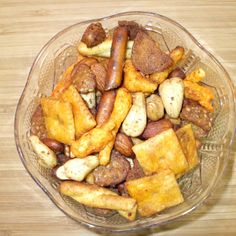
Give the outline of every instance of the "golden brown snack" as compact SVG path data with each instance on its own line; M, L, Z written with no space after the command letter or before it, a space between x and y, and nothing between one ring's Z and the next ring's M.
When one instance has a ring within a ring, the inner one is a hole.
M99 153L99 159L100 165L103 165L104 166L108 164L110 160L111 153L114 145L114 139L112 139ZM112 135L113 133L115 137L116 132L115 129L113 132L112 130Z
M98 125L101 124L105 123L109 118L111 114L114 107L114 104L116 96L116 92L113 90L109 91L107 91L103 93L100 100L98 105L98 109L96 117L96 121Z
M127 197L123 197L118 195L114 192L105 188L94 185L70 181L65 181L63 182L62 182L59 189L61 193L67 196L71 197L77 201L87 206L92 207L108 209L116 210L122 214L123 216L128 215L130 214L127 213L132 213L132 218L129 217L130 220L134 220L137 206L135 200L131 198Z
M175 65L182 59L183 59L185 51L183 47L179 46L175 47L175 48L171 50L170 55L170 56L173 61L174 65Z
M188 163L189 168L187 169L189 170L193 168L198 164L199 164L199 159L197 151L196 140L192 129L191 124L187 124L189 125L186 125L176 131L176 134L178 138L185 156Z
M201 68L197 68L186 76L185 80L197 83L198 82L202 81L205 77L206 75L205 71Z
M155 136L160 133L164 131L173 127L172 123L167 119L162 119L155 122L149 122L143 132L142 136L144 139L148 139Z
M72 72L76 64L76 63L74 64L67 68L67 69L64 73L62 77L62 79L60 79L60 80L56 85L51 95L52 98L60 98L61 94L72 84L71 75Z
M127 29L124 27L117 27L114 31L113 36L111 52L111 58L110 56L108 67L106 79L106 86L105 90L109 90L114 89L120 86L121 82L122 82L123 66L125 58L128 36Z
M136 70L131 61L132 60L126 60L124 70L125 76L124 74L124 79L123 86L131 92L135 92L152 93L157 89L158 84L147 78L137 71Z
M122 133L118 133L116 136L115 143L114 145L115 149L123 155L124 155L128 157L130 157L134 154L132 150L133 144L133 143L130 137Z
M72 154L76 156L82 158L94 153L100 152L110 141L114 139L114 137L112 133L112 131L115 127L115 123L109 122L110 123L105 123L104 125L97 127L96 127L84 134L77 140L73 142L72 141L71 150Z
M75 127L76 138L78 138L85 133L95 127L96 123L96 122L93 116L90 112L88 108L78 92L75 87L71 85L60 97L64 100L62 101L68 102L72 105Z
M188 164L185 157L180 144L176 135L172 128L162 132L151 138L150 138L142 143L136 145L132 148L141 166L146 174L150 174L157 173L164 169L169 169L173 171L177 175L185 172L188 168Z
M113 147L115 141L115 137L119 129L121 124L124 120L128 113L131 107L132 103L132 97L130 93L124 88L118 88L117 93L112 113L108 121L108 123L110 122L115 123L115 128L112 132L113 136L113 138L103 150L99 153L99 158L101 166L102 165L106 165L109 163L111 151Z
M174 173L167 170L154 175L141 178L129 181L125 184L129 194L132 198L136 199L138 206L138 211L141 216L150 216L163 210L169 207L177 205L183 202L184 200L178 185L176 181Z
M214 110L214 109L211 103L214 98L214 94L213 93L209 88L205 87L193 82L186 80L184 80L184 94L186 98L191 99L198 102L201 106L205 107L208 111L213 112Z
M161 51L161 49L157 47L156 43L147 33L143 31L139 31L136 36L134 42L134 46L133 44L131 59L133 64L136 69L144 74L151 74L155 72L160 72L165 70L172 66L173 62L170 56Z
M113 110L109 119L108 122L114 122L116 126L117 131L125 118L131 107L132 103L132 97L128 90L124 88L119 88L117 91L117 93L115 101Z
M48 137L69 145L74 141L75 137L75 131L73 113L71 104L68 102L64 102L50 98L42 98L41 100L41 104L43 111L45 122L46 127L47 129Z
M173 66L161 72L156 72L150 75L150 79L154 81L159 84L160 84L168 77L169 73L171 73L173 69L184 56L184 54L185 52L183 47L178 46L170 52L170 56L173 62Z

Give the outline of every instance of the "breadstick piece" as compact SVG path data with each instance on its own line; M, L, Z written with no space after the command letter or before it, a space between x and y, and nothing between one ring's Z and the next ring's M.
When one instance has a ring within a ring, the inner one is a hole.
M128 218L131 220L135 218L136 209L137 207L136 202L133 198L120 196L108 189L94 185L83 183L71 181L65 181L61 183L59 188L60 192L65 195L71 197L80 203L90 207L94 207L106 209L121 211L121 214L125 217L132 216L132 218ZM130 212L132 214L127 214Z
M111 52L111 56L109 60L107 75L106 80L106 86L105 90L110 90L119 87L122 81L123 66L125 58L127 44L128 38L128 33L126 28L124 27L117 27L114 31Z

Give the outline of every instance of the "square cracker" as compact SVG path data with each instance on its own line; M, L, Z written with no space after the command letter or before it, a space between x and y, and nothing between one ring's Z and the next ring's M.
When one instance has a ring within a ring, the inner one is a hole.
M46 127L49 138L51 138L63 143L67 144L71 144L75 137L75 131L74 122L71 103L65 102L64 102L50 98L42 98L41 100L41 104L43 111L45 122Z
M96 123L96 122L93 116L89 110L83 99L78 92L76 88L72 85L61 95L61 97L63 101L71 103L74 117L75 129L76 138L78 138L85 133L95 127Z
M175 175L183 173L187 170L188 164L185 157L177 137L173 129L169 129L164 131L149 139L141 143L136 145L132 148L135 154L138 161L146 174L150 174L157 173L161 170L165 169L169 169L173 171Z
M188 124L184 126L176 131L176 134L178 138L181 145L182 149L184 153L189 166L188 170L192 169L193 168L197 165L199 164L199 159L196 146L196 142L192 128L191 124Z
M130 196L136 200L138 204L138 211L141 216L150 216L167 208L174 206L183 202L184 200L176 180L174 173L168 170L164 170L157 174L133 180L126 182L126 187L128 192Z

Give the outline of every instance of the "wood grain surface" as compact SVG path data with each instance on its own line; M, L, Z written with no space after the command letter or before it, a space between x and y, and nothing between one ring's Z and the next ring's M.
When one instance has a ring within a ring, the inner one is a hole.
M110 15L115 13L133 10L151 11L165 15L177 21L185 27L208 49L216 56L230 74L232 79L236 84L236 1L209 1L150 1L128 0L124 1L104 0L91 1L87 0L33 0L0 0L0 235L22 235L26 236L51 235L89 236L97 234L84 228L63 214L49 199L31 178L24 168L17 153L14 140L14 115L17 103L27 79L27 75L34 59L41 48L52 36L62 29L74 23L88 19ZM234 161L235 155L232 155L232 159L226 171L218 188L205 204L191 214L175 222L146 233L146 235L236 235L236 165Z

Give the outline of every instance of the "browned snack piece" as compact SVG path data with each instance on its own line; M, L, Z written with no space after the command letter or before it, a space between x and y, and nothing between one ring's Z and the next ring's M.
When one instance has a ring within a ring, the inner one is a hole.
M185 99L184 101L182 110L180 114L180 118L187 121L191 122L197 126L198 126L207 132L210 131L210 130L212 126L213 118L211 113L196 102L192 100L188 99Z
M186 77L185 73L184 72L181 68L177 67L169 74L168 78L172 78L177 77L183 79Z
M114 145L115 149L123 155L129 157L133 156L133 154L134 154L132 150L133 144L132 139L128 136L122 133L118 133L116 136L115 143Z
M144 172L137 159L134 159L133 163L134 163L133 167L130 169L127 175L126 180L127 181L135 179L141 178L145 176Z
M134 40L138 32L141 30L145 31L145 28L144 28L134 21L128 21L124 20L122 21L118 21L119 26L126 27L128 31L128 35L130 40Z
M96 86L96 83L95 76L89 66L85 64L78 64L80 65L76 65L73 71L72 82L73 84L79 92L84 93L90 92L95 90Z
M42 108L40 104L36 109L32 116L31 121L31 130L30 130L32 135L35 135L39 137L39 138L43 138L47 137L47 133L45 123Z
M148 139L155 136L156 135L164 131L173 127L173 125L170 120L166 119L161 119L161 120L154 122L149 122L146 127L142 135L142 136L144 139Z
M57 153L57 160L59 165L63 165L65 163L69 160L71 159L71 158L63 153L59 153L58 155Z
M144 74L151 74L155 72L159 72L163 71L171 66L172 66L173 62L170 56L161 51L161 49L157 47L156 43L148 34L143 31L139 31L134 41L134 44L132 50L132 54L131 56L132 62L136 69L143 73Z
M114 31L113 36L111 52L111 56L109 60L107 73L106 78L106 90L110 90L119 87L122 81L123 67L123 66L125 59L128 36L127 29L124 27L117 27Z
M107 121L111 114L113 109L116 96L116 92L113 90L109 91L107 91L102 95L99 103L98 106L96 118L96 121L98 125L105 123Z
M101 24L102 23L96 22L98 23L92 23L88 26L83 35L81 41L85 43L87 46L88 47L92 47L97 45L101 43L105 40L106 36L105 30L103 28Z
M60 153L64 152L64 144L57 141L56 140L45 137L46 138L41 138L41 141L53 151L57 154Z
M102 63L95 63L97 64L93 64L91 67L92 72L95 74L96 84L97 89L101 92L104 92L105 90L106 79L106 75L107 71L105 67Z
M130 168L130 164L129 163L125 158L125 157L118 152L114 150L113 149L111 156L111 158L110 163L106 166L100 166L96 168L93 172L95 183L96 184L100 186L113 186L118 184L124 181L125 180L127 175Z

